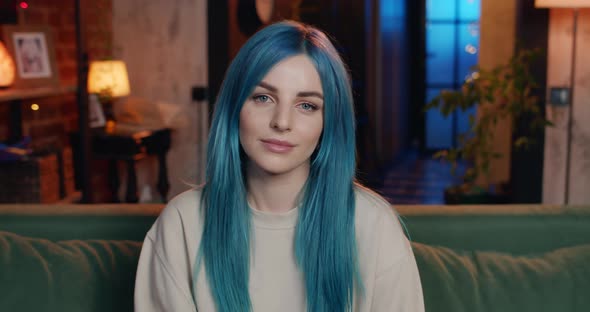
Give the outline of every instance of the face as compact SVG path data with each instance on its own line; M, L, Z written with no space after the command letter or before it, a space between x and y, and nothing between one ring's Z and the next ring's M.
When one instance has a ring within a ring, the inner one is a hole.
M241 145L248 157L247 171L248 175L255 174L277 175L294 173L308 176L310 165L310 157L318 144L323 128L323 96L321 80L315 67L309 58L304 55L298 55L283 60L274 66L255 88L242 107L240 114L240 123L239 128Z

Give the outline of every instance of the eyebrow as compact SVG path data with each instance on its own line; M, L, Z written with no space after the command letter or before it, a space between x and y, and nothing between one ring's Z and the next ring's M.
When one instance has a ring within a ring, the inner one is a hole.
M323 96L320 92L312 91L303 91L305 92L300 92L296 95L299 97L316 97L322 100L323 100ZM276 93L278 90L277 88L265 82L261 81L258 85L258 86L266 89L272 92Z

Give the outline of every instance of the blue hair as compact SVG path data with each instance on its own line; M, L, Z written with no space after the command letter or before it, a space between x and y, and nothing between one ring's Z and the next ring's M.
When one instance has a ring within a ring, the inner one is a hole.
M245 171L246 156L241 148L239 140L239 117L242 106L255 87L276 63L296 55L306 54L315 66L321 78L324 98L324 127L318 147L311 157L310 173L303 189L298 220L295 232L295 250L296 262L304 276L308 311L351 311L355 286L363 294L363 287L359 272L354 223L355 208L354 185L355 163L355 124L350 80L347 69L328 37L316 28L295 22L281 22L269 26L259 31L245 43L228 69L218 97L209 136L206 172L206 183L203 189L201 205L204 217L204 227L195 268L196 273L203 260L209 285L218 311L253 311L248 289L250 264L251 213L246 198L247 194Z

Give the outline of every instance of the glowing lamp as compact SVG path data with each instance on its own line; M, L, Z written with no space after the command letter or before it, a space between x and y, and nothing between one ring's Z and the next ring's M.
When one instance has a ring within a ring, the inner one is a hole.
M130 93L130 89L126 67L124 62L119 60L109 60L105 61L95 61L91 62L88 77L88 92L98 94L99 100L104 108L104 114L108 125L114 125L115 117L113 106L116 98L129 95ZM108 126L106 131L109 131Z
M7 87L11 85L14 81L15 75L15 64L7 50L4 45L0 41L0 87Z
M588 0L536 0L535 2L535 6L541 8L581 8L590 7L590 1Z
M88 77L88 93L108 94L111 97L118 97L125 96L130 94L130 87L126 67L124 62L119 60L110 60L106 61L95 61L91 62Z

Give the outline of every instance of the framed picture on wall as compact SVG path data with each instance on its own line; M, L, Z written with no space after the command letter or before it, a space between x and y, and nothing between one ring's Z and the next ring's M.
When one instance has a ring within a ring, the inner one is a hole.
M16 65L16 73L13 88L20 88L54 86L59 85L59 79L58 70L56 66L55 52L55 48L52 34L49 27L37 25L2 25L2 40L13 58Z

